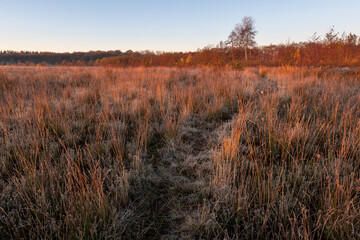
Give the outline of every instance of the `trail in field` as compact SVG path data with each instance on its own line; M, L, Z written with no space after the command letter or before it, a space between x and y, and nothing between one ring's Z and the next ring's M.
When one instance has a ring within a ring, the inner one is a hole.
M191 221L195 227L201 225L196 221L205 209L203 209L207 201L211 201L211 181L213 170L213 166L212 162L214 149L218 147L220 143L224 129L229 127L236 120L237 112L225 112L220 119L206 120L195 115L180 125L177 133L172 136L160 131L153 136L149 141L147 149L147 161L151 162L153 170L152 174L146 177L146 184L142 183L142 190L138 192L146 193L144 197L144 205L139 209L147 209L143 214L143 219L146 219L144 226L144 234L139 237L149 239L187 239L192 238L191 231L193 231ZM259 95L266 91L277 91L277 84L267 79L260 79L260 83L256 91Z
M173 239L186 238L186 231L190 231L185 224L189 217L199 210L205 200L209 198L210 190L209 184L212 171L212 149L218 144L216 134L217 128L221 127L221 123L201 121L199 118L194 117L186 123L182 125L175 137L170 137L162 135L150 142L148 152L148 157L153 163L154 173L157 175L152 178L149 197L151 195L150 213L152 221L148 230L144 237L159 239Z

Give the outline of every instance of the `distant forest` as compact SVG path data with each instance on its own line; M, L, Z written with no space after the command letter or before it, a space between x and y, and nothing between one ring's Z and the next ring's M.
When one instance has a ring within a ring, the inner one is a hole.
M248 49L247 61L245 57L245 47L231 45L227 42L221 42L215 46L209 46L194 52L158 52L144 51L138 52L129 50L125 52L119 50L113 51L98 51L65 53L17 51L4 51L0 52L0 65L11 65L15 64L32 66L37 65L85 66L135 67L140 66L203 67L218 67L241 68L247 66L256 66L260 65L269 66L280 66L284 65L299 66L360 66L360 37L354 34L342 34L336 33L332 27L323 39L315 34L307 42L260 46L254 46Z

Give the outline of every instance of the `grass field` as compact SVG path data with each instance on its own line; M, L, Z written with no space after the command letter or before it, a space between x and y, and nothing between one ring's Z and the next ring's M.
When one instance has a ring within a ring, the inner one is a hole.
M248 68L242 71L203 69L143 68L114 69L107 68L52 68L40 67L0 69L0 239L327 239L360 239L360 71L344 71L303 68Z

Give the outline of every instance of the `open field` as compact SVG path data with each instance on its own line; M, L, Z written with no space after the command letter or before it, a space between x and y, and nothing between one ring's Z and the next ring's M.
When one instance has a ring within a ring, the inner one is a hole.
M278 68L249 68L242 71L202 69L142 68L113 69L109 68L14 68L0 71L0 239L275 239L360 239L360 71L344 71L286 67Z

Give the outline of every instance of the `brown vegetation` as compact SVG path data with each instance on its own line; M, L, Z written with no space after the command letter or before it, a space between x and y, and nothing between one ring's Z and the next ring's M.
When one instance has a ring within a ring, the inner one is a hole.
M155 53L150 51L134 52L130 50L125 52L118 51L97 51L68 53L30 52L20 52L8 51L0 52L0 64L37 65L87 66L130 67L137 67L141 66L146 67L156 66L179 67L207 67L216 68L239 69L251 66L281 66L342 67L360 67L360 37L352 33L346 34L345 32L341 35L331 27L322 40L316 33L307 42L281 44L262 46L256 46L254 38L256 33L254 25L254 20L250 17L245 17L242 23L235 26L225 44L222 40L217 46L209 46L194 52L177 52L173 53L159 52Z
M146 68L112 69L108 68L39 68L3 70L0 75L0 239L107 239L111 238L134 239L243 239L359 239L360 235L360 81L358 71L350 71L287 67L275 68L247 68L243 71L199 69Z

